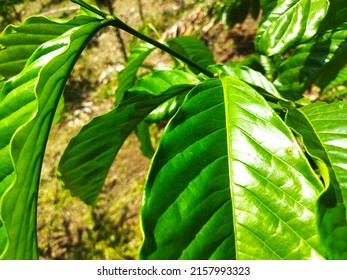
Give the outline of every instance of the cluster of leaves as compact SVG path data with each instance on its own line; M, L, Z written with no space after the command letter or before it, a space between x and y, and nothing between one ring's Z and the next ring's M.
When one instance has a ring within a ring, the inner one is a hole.
M174 69L153 71L137 79L138 68L155 47L148 44L140 44L132 49L127 67L120 73L115 106L113 110L92 120L71 140L60 161L58 175L64 186L88 204L95 202L112 163L124 141L132 131L136 131L145 154L153 158L145 186L142 213L144 241L138 257L145 259L347 259L347 176L347 103L343 100L347 79L347 8L344 0L304 0L260 1L263 16L256 35L255 45L257 52L249 59L238 63L216 64L207 47L200 41L191 37L180 37L161 44L136 32L116 18L94 8L79 0L77 2L91 10L70 20L55 20L42 17L31 17L18 27L8 26L0 37L0 73L3 78L0 84L0 154L1 158L0 179L0 254L3 259L37 258L35 217L37 195L41 164L50 127L68 75L88 40L100 29L108 25L117 26L167 51L175 57L184 60L186 64L177 63ZM171 117L155 153L151 145L147 124ZM314 102L302 97L310 88L320 92L321 100Z

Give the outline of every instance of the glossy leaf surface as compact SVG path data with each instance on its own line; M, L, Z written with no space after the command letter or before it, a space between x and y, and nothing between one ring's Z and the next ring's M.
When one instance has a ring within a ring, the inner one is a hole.
M264 76L259 72L252 69L246 66L234 66L231 62L230 64L216 65L209 67L210 70L216 73L221 74L223 73L229 76L240 79L245 82L254 87L265 91L276 98L284 100L273 84Z
M236 257L240 259L318 259L322 258L316 223L315 203L323 188L322 184L311 168L290 130L257 92L242 81L229 77L222 78L226 111L226 122L228 151L235 235Z
M36 204L41 165L48 135L54 115L55 110L69 74L77 58L90 37L100 28L107 23L90 18L86 22L86 17L82 17L79 26L73 28L62 35L40 46L28 60L22 72L5 83L0 94L0 155L1 159L0 180L0 190L1 202L0 215L2 223L0 233L1 257L5 259L37 259L36 228Z
M63 20L55 19L55 20L40 16L36 16L26 19L21 25L17 26L9 25L5 29L0 36L0 89L5 81L17 74L23 69L28 59L41 44L55 38L60 35L79 24L87 23L91 20L87 17L80 17L69 20Z
M326 184L327 189L319 201L320 214L319 219L320 230L322 237L322 241L326 248L327 257L331 259L347 259L347 238L345 233L347 232L347 222L346 218L347 210L347 128L347 102L335 102L330 104L326 103L317 103L303 107L298 110L293 108L288 113L286 121L302 138L305 147L310 155L314 158L324 162L323 168L319 161L317 164L320 168ZM323 173L326 168L326 174Z
M284 0L280 1L277 1L277 5L268 15L267 13L257 31L256 40L255 44L258 51L269 56L283 53L293 46L299 43L304 42L313 37L316 33L322 20L323 20L328 10L329 4L329 0Z
M140 254L141 259L235 259L233 230L229 183L224 109L221 83L215 79L206 81L194 88L187 96L181 108L170 122L165 131L153 160L145 187L144 204L142 210L142 220L145 238Z
M200 81L196 77L183 71L174 69L172 70L158 70L154 71L147 75L139 79L135 86L128 91L145 91L151 94L157 95L157 94L165 91L173 85L186 84L196 84ZM159 106L154 110L146 117L146 121L151 122L156 122L168 119L170 117L176 112L181 102L182 96L178 96L171 99L165 102Z

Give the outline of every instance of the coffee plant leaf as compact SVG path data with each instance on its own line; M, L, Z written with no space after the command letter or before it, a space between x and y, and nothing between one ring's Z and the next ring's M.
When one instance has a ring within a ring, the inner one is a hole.
M326 190L319 201L319 227L326 253L329 259L346 259L347 255L347 240L345 234L347 230L347 171L347 102L336 101L332 103L327 103L321 102L308 105L298 109L293 108L289 110L286 119L286 123L294 129L301 137L306 150L313 158L322 160L327 167L328 179L325 179L326 186Z
M279 68L279 74L274 83L277 89L284 95L294 95L302 93L313 84L315 84L323 89L337 78L339 73L345 66L347 62L347 45L346 41L347 37L347 22L334 30L328 32L307 43L299 45L292 55L282 63Z
M58 178L63 182L63 187L70 190L73 195L77 196L82 200L88 204L95 204L98 195L103 185L110 167L114 159L122 145L128 136L147 115L162 103L175 96L180 94L184 94L193 87L190 85L179 85L171 87L166 91L160 94L152 95L145 92L132 92L125 95L126 98L113 110L105 114L95 118L81 129L79 133L71 139L61 158L58 169Z
M10 25L6 27L0 36L0 77L3 77L0 81L0 90L5 81L21 72L29 58L38 47L45 42L54 39L70 29L80 24L85 24L93 20L89 17L81 16L69 20L55 19L51 19L41 16L34 16L27 19L19 26Z
M323 190L323 185L313 170L291 131L259 93L245 83L237 79L227 76L222 78L224 92L230 182L234 224L236 255L237 259L322 259L322 249L319 241L316 223L316 201Z
M210 70L216 73L221 74L223 73L229 76L240 79L243 81L256 88L261 89L274 97L279 100L285 100L277 90L273 84L261 73L250 68L246 66L239 66L232 63L228 63L226 64L220 64L214 65L209 67Z
M139 45L135 45L131 50L128 59L127 64L125 68L119 72L118 77L118 83L119 85L116 91L116 104L119 104L122 100L126 91L133 86L136 81L137 74L140 67L144 61L151 53L155 48L151 45L147 43L144 43Z
M206 68L210 65L215 64L214 59L210 50L206 45L204 41L191 36L182 36L166 41L170 48L171 48L192 61L204 68ZM201 72L191 67L188 67L193 73L198 74Z
M307 41L317 33L320 23L324 19L329 7L329 0L283 0L277 2L277 4L271 12L265 15L257 31L255 43L256 48L260 53L271 56L284 53L292 47L300 43Z
M144 203L141 216L145 238L139 257L143 259L235 259L231 200L230 196L224 109L222 88L219 79L209 79L194 87L187 96L179 110L169 123L162 137L152 163L145 186Z

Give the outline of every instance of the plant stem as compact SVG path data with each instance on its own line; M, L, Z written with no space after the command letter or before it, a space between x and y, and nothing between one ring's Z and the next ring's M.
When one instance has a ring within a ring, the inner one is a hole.
M209 77L214 77L214 74L206 69L197 64L186 57L177 52L165 45L157 41L150 38L134 29L126 24L115 16L110 15L88 4L82 0L70 0L73 2L85 8L106 19L111 20L111 24L117 28L121 29L131 34L144 41L149 43L158 48L179 59L185 63L199 71Z
M106 19L109 18L110 15L90 5L84 1L82 0L72 0L70 1L81 6L82 7L86 8L87 10L91 11L96 14Z
M147 42L164 51L175 57L209 77L214 77L214 74L206 69L197 64L186 57L177 52L165 45L155 40L154 40L139 32L129 26L116 17L114 17L114 26L119 28L133 35L142 40Z

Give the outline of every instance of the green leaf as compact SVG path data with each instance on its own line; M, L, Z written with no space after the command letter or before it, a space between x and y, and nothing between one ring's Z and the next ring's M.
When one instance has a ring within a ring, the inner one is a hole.
M147 93L134 92L125 95L126 98L114 109L108 113L94 118L91 122L84 126L76 136L72 138L61 159L58 169L58 177L62 181L65 188L70 190L73 195L79 196L82 200L88 204L94 204L106 178L109 169L115 157L126 138L147 115L158 106L174 96L187 92L193 86L189 85L180 85L171 87L166 91L161 94L155 95L151 95Z
M249 11L251 5L250 0L241 0L237 1L230 1L230 3L225 6L224 12L222 18L223 22L229 26L230 28L234 26L237 23L242 23L246 18Z
M61 96L58 103L55 113L52 123L54 125L56 124L61 120L62 116L62 112L64 108L65 104L65 100L63 95L61 95Z
M119 85L116 94L116 105L118 105L123 99L125 93L129 88L133 86L136 80L136 76L139 69L143 62L154 49L152 45L145 43L144 44L138 45L131 49L130 55L128 58L128 62L126 66L118 75L118 81Z
M149 130L149 124L145 121L141 121L137 126L135 130L135 133L140 142L140 148L143 154L144 155L149 158L152 158L155 152L151 141L151 138Z
M148 74L140 78L133 87L129 88L129 92L136 91L145 91L153 95L157 95L169 89L172 85L191 84L196 84L200 81L195 76L180 70L175 69L171 70L155 70Z
M347 84L347 64L343 69L339 71L337 77L329 82L324 88L322 92L323 97L324 96L330 93L328 92L340 85L342 85ZM334 94L333 92L332 94Z
M177 37L171 40L167 41L168 46L180 54L195 62L195 63L204 68L206 68L210 65L215 63L211 52L204 42L194 37L188 36L180 36L182 37ZM200 71L190 68L194 73L198 74Z
M55 110L69 74L74 64L90 37L102 27L107 24L107 21L97 21L92 18L81 17L81 21L76 17L76 23L82 24L73 28L62 35L40 46L27 61L26 65L22 72L5 83L0 94L0 154L1 158L0 175L0 216L1 220L0 239L0 254L2 259L33 259L38 258L36 234L36 204L41 165L47 139L54 115Z
M347 24L344 24L335 30L328 32L305 44L298 46L294 53L279 66L279 74L274 83L276 87L282 94L287 95L301 93L306 89L313 84L316 84L322 88L326 86L337 77L339 72L347 64L347 45L346 41L347 37Z
M328 12L325 17L322 21L320 25L318 33L324 33L329 30L332 30L341 25L347 22L347 8L346 1L344 0L335 0L331 1L328 2L330 2Z
M35 16L27 19L19 26L15 26L11 25L7 26L0 36L0 77L3 77L0 81L0 90L5 81L19 73L24 67L28 59L39 46L45 42L54 39L70 29L80 24L86 23L90 22L90 18L83 16L69 20L51 19L40 16Z
M174 69L172 70L156 70L140 78L133 87L128 90L131 91L144 91L154 95L160 95L174 85L185 85L196 84L200 81L196 77L179 70ZM181 103L180 101L185 96L181 95L172 98L163 103L151 112L145 119L146 122L157 122L171 118L176 111ZM140 123L141 127L137 127L135 131L138 138L141 144L141 150L144 155L151 158L154 152L150 139L148 128L148 125Z
M196 77L186 72L175 69L171 70L158 70L154 71L138 80L134 87L130 88L129 91L145 91L151 94L156 95L160 94L168 89L173 85L188 84L196 84L200 81ZM152 122L156 122L167 119L172 116L176 112L178 108L181 103L182 96L177 96L165 102L159 106L154 110L146 117L146 121Z
M144 204L142 210L142 220L145 238L140 254L141 259L235 259L233 228L229 184L224 108L222 90L220 81L212 79L197 85L187 96L181 108L170 122L165 131L153 160L145 187Z
M242 66L240 67L236 65L235 67L233 63L229 63L227 64L219 64L209 67L210 70L219 74L223 73L229 76L240 79L243 81L256 88L264 90L271 95L277 99L285 100L280 94L271 82L264 76L259 72L252 69L246 66Z
M323 161L328 171L327 176L321 171L322 175L325 179L327 188L324 194L319 201L319 223L322 241L326 248L326 254L329 259L347 259L347 222L346 218L347 210L347 108L347 102L335 102L330 104L320 102L297 109L292 108L288 111L286 122L301 136L306 149L313 158Z
M270 13L266 15L257 31L255 44L256 48L259 52L270 56L284 53L292 47L298 44L306 41L313 37L317 32L319 25L324 18L329 8L329 0L282 0L277 2L277 6Z
M318 259L322 258L316 223L315 203L323 187L318 178L311 168L300 147L289 129L267 103L261 95L242 81L227 76L222 78L225 102L227 138L231 194L233 209L236 251L236 259Z

